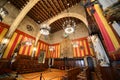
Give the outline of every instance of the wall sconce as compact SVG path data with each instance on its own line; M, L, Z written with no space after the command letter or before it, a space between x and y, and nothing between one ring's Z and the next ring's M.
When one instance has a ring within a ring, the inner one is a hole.
M78 41L73 41L72 44L74 48L77 48L79 45Z
M4 38L2 42L3 44L7 44L9 41L9 39L8 38Z
M54 51L55 47L53 46L49 46L49 51Z
M0 7L0 21L2 21L5 16L8 15L8 11L3 7Z
M38 49L35 47L34 46L33 51L36 51Z
M22 45L26 45L29 46L33 44L32 40L28 38L28 39L23 40L21 43Z

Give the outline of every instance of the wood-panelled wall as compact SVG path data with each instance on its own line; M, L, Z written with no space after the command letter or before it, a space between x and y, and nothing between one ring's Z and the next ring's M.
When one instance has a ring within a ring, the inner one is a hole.
M80 68L85 67L84 60L81 58L57 58L55 59L54 60L54 65L52 67L59 69L68 69L76 67L82 67Z

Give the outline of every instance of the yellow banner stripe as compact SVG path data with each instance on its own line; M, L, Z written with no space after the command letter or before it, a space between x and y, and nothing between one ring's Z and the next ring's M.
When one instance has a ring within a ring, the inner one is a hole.
M103 23L105 28L108 33L108 34L111 39L111 41L112 41L115 48L116 49L120 48L119 47L119 43L116 37L115 36L115 35L112 30L104 16L102 11L99 5L97 4L94 5L94 6L100 18Z
M12 45L17 35L17 33L14 33L6 49L4 53L3 58L7 58L7 56Z
M92 48L90 48L90 52L93 57L94 55L94 53Z
M8 30L7 28L4 28L2 32L0 34L0 43Z
M43 43L41 42L40 48L42 51L43 47Z
M22 51L24 47L22 44L19 51L19 54L22 54Z

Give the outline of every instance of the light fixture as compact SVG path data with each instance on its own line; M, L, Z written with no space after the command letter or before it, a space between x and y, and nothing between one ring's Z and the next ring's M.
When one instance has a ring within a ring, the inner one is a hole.
M8 14L8 12L5 8L0 6L0 21L2 21L4 17Z
M73 41L72 44L74 48L80 47L79 46L79 45L78 41Z
M40 28L40 33L43 35L49 35L50 33L50 26L47 24L42 24Z
M35 47L34 46L33 51L36 51L38 49Z
M28 45L32 45L32 42L30 41L26 41L26 43L24 44Z
M69 17L69 10L67 8L68 17L67 15L68 19L69 20L66 20L63 24L63 28L65 32L65 33L70 34L74 32L75 30L76 25L75 21L70 18ZM67 5L69 8L69 3Z
M67 20L63 23L63 28L65 32L65 33L70 34L74 32L75 30L76 24L74 20L69 20L71 19Z
M8 38L4 38L2 43L5 44L6 44L10 41L9 40Z
M22 41L21 44L23 45L27 45L28 46L32 45L32 40L30 39L26 39Z
M55 47L53 46L49 46L49 51L54 51Z

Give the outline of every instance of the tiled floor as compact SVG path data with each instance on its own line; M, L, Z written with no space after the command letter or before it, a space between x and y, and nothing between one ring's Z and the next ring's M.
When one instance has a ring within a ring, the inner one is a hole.
M41 73L42 73L42 80L62 80L60 79L62 75L63 77L65 75L65 71L64 70L50 69L52 70L43 71L45 72L39 72L33 73L23 74L19 75L18 79L16 80L40 80Z

